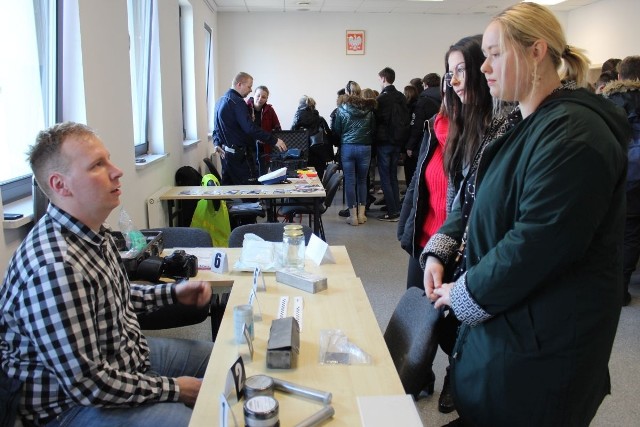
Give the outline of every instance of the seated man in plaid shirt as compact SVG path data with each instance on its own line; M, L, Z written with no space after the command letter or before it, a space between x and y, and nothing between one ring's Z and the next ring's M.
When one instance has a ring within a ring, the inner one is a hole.
M205 342L143 337L135 312L154 310L166 304L178 303L202 306L211 302L211 288L202 282L145 286L130 284L110 231L103 223L113 209L119 205L121 171L111 162L109 153L93 130L84 125L66 122L41 132L28 156L37 182L51 200L47 212L33 228L14 254L0 289L0 378L22 382L19 397L19 413L26 424L54 426L184 426L188 424L212 348L212 343Z

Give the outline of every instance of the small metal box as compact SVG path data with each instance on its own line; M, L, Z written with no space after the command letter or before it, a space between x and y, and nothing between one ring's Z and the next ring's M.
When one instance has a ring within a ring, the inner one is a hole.
M270 334L267 346L267 351L266 360L268 368L277 369L287 369L294 368L297 364L297 360L299 352L300 339L299 334L299 325L295 318L289 317L273 320L270 330Z
M327 289L327 278L300 270L290 269L276 270L276 281L305 291L311 293L316 293Z

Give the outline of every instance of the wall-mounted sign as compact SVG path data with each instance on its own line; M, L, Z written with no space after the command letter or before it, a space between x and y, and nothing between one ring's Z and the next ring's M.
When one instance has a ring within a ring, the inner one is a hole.
M346 55L364 55L365 51L365 32L362 30L346 30Z

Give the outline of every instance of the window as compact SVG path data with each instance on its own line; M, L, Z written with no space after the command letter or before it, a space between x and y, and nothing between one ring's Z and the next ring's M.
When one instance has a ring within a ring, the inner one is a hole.
M8 141L0 146L0 185L2 189L2 203L8 203L29 195L31 191L31 171L26 158L26 152L40 130L52 125L56 122L57 76L57 0L53 0L0 2L0 52L3 52L0 61L0 141Z
M195 85L195 62L194 58L195 54L194 48L195 42L194 37L193 10L191 6L188 2L180 1L180 43L181 65L182 101L183 133L183 144L189 144L197 140L196 106L195 96L196 92Z
M152 0L128 0L128 21L130 40L130 53L133 115L133 121L135 152L136 156L146 154L148 150L149 85L151 50L152 22Z
M208 134L211 135L214 127L214 109L215 103L213 86L214 82L213 75L213 38L211 29L206 23L204 27L205 45L205 67L206 89L206 95L208 119Z

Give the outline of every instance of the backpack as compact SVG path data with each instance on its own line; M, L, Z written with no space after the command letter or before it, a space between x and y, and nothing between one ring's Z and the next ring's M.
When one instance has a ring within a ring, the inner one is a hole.
M317 131L313 134L309 135L310 140L309 157L317 160L323 163L332 162L334 158L333 147L333 142L334 138L333 133L324 118L320 117L320 122Z
M210 234L214 247L227 247L230 233L230 226L228 210L224 200L201 199L197 203L190 226L196 228L200 228L206 231ZM206 174L201 179L202 186L219 186L220 184L217 178L212 174Z
M407 104L404 100L400 102L394 102L392 105L389 126L389 138L393 143L394 145L403 146L406 144L410 136L412 115Z

